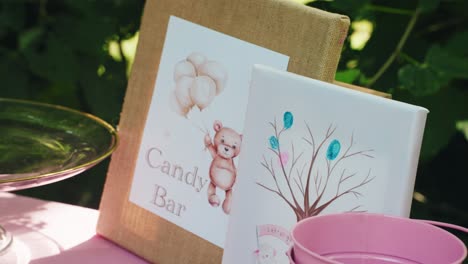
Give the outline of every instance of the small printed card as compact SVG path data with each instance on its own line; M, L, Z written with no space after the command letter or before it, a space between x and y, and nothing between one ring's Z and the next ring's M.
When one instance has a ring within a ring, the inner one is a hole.
M154 91L142 139L130 194L130 201L220 247L224 246L231 203L231 193L236 180L237 157L242 151L241 144L252 69L254 64L261 63L283 70L287 68L289 57L220 33L173 16L171 16L169 22Z
M408 217L409 213L423 132L428 111L423 108L339 87L335 85L262 66L255 66L253 73L241 153L239 157L238 180L234 189L232 210L223 260L224 264L245 263L259 263L264 264L289 263L285 253L291 245L289 230L297 222L308 217L329 213L361 211Z

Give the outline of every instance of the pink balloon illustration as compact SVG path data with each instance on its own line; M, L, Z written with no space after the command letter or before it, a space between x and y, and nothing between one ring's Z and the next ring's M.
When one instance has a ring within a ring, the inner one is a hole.
M279 155L279 159L280 165L284 166L288 163L289 159L289 155L288 152L280 152Z
M193 52L185 59L180 61L175 65L173 78L175 83L175 91L171 94L169 99L170 106L175 113L187 118L188 114L195 105L201 111L209 106L216 96L220 94L224 89L228 78L228 74L224 66L216 61L209 60L205 55L197 52Z

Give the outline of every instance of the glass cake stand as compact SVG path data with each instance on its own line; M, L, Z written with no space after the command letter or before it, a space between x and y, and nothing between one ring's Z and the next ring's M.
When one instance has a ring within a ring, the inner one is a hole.
M81 173L97 164L110 155L115 149L117 145L117 134L113 127L104 121L94 116L64 107L60 106L21 100L0 98L0 192L5 192L35 187L63 180ZM13 239L10 233L0 225L0 261L3 254L8 251L12 244Z

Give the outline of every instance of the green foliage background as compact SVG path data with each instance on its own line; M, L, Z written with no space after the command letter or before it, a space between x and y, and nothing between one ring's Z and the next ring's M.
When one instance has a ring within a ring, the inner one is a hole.
M35 0L27 1L0 0L0 78L1 82L0 97L20 98L62 105L93 114L102 118L112 125L117 126L127 81L127 69L129 62L123 54L121 43L135 35L139 27L144 1L128 0L123 1L57 0ZM25 191L19 193L32 196L90 207L98 208L108 164L107 160L89 171L65 181ZM117 47L117 55L111 56L111 42Z
M468 226L468 201L467 194L468 178L466 166L468 159L467 125L468 115L468 51L465 47L468 43L468 0L423 0L419 1L393 0L337 0L333 1L314 1L306 4L326 10L348 15L352 21L369 21L373 28L370 38L362 49L352 48L351 37L346 41L336 79L393 94L393 99L423 106L430 110L426 127L416 183L417 200L413 201L412 217L445 221ZM130 62L123 52L122 43L135 35L138 30L144 3L142 0L62 0L34 0L26 1L0 0L0 97L28 99L67 106L97 115L113 125L117 126L128 77L127 72ZM95 208L98 207L108 165L107 161L78 176L58 183L18 192L22 194ZM350 36L356 30L350 28Z

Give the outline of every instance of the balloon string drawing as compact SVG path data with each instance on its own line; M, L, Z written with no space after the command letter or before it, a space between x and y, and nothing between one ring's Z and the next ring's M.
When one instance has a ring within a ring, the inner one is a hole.
M280 197L292 210L298 221L321 213L340 198L351 195L357 198L363 195L362 191L363 187L371 182L376 177L371 175L372 170L370 169L360 177L358 172L349 172L353 169L343 168L344 161L361 157L365 159L373 159L373 149L359 150L353 150L355 143L353 133L347 147L342 150L342 143L337 139L332 139L336 129L333 125L329 126L324 137L321 141L317 141L309 124L305 123L307 131L306 136L301 137L308 149L297 155L292 140L290 151L283 149L282 136L293 127L294 119L292 112L284 112L283 117L283 125L279 125L275 120L269 123L275 133L268 138L269 149L273 154L269 160L265 154L261 165L271 177L273 184L267 184L264 180L256 182L259 187ZM363 211L359 205L349 211ZM324 168L318 168L323 164Z

